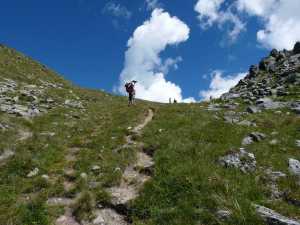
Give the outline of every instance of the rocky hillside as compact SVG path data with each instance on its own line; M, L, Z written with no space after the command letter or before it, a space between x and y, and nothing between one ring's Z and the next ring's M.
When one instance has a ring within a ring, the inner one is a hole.
M250 67L248 75L243 79L233 88L227 93L222 96L222 99L227 100L241 98L243 102L249 105L257 105L264 108L273 109L285 107L289 107L300 113L300 42L296 42L293 50L289 51L285 50L281 51L274 49L271 51L269 56L261 60L258 65L253 65ZM257 110L254 106L248 109L251 110ZM272 100L277 99L277 102L272 102Z
M73 85L46 67L8 47L0 46L0 225L178 225L186 224L191 225L207 224L216 225L300 225L300 154L299 85L299 43L292 51L279 52L275 50L257 66L252 66L247 77L220 99L196 104L160 104L138 101L136 106L128 108L126 98L111 95L98 91L82 89Z

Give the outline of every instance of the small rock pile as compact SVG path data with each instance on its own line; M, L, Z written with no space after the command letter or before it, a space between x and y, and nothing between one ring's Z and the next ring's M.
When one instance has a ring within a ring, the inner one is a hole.
M219 158L219 161L222 166L227 167L231 167L239 169L243 172L246 173L250 172L254 172L256 168L256 159L253 153L251 153L247 152L244 148L240 148L239 152L234 152L223 157Z

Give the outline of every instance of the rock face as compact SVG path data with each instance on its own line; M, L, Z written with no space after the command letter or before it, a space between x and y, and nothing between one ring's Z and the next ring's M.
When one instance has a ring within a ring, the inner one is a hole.
M300 222L286 217L281 215L278 213L270 209L263 206L258 205L254 205L258 214L266 221L268 225L300 225Z
M253 65L249 68L249 72L246 77L239 82L236 86L232 88L229 92L222 95L221 99L226 100L232 100L238 97L251 106L246 110L250 113L257 113L261 109L275 109L285 107L291 107L290 103L287 103L272 101L271 98L285 96L300 96L295 87L299 87L300 83L300 42L295 43L294 50L288 51L287 50L279 51L274 49L271 51L269 56L261 60L258 65ZM298 106L294 106L298 113L299 111Z
M222 166L227 167L232 167L240 169L243 173L251 172L255 171L256 167L256 160L254 154L246 151L242 148L241 148L239 152L232 153L220 158L219 161Z

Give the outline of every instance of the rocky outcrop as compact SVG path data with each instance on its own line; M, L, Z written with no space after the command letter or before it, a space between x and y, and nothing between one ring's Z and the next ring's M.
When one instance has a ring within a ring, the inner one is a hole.
M47 81L39 80L39 85L34 84L28 84L20 82L15 81L10 79L3 79L0 83L0 111L8 114L22 117L27 118L32 118L44 113L53 108L60 106L75 108L80 109L84 109L83 105L79 98L72 93L75 99L66 99L63 103L50 97L47 93L47 89L62 89L64 85L57 83L58 84L52 83Z
M290 51L284 50L282 51L272 50L269 56L261 60L258 65L253 65L249 68L249 72L246 77L239 82L236 86L232 88L229 92L222 95L221 99L226 100L232 100L237 98L241 98L248 104L253 106L247 109L251 113L256 113L260 108L265 109L273 109L285 107L291 107L292 102L288 103L288 104L280 102L273 102L270 98L292 95L293 96L299 96L299 92L293 88L300 85L300 52L299 48L300 42L296 42L294 49ZM253 107L257 104L257 108ZM293 108L299 107L297 106Z

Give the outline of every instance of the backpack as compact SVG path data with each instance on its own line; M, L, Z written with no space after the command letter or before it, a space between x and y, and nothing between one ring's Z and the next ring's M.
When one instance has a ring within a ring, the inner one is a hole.
M134 88L132 83L127 83L126 82L125 87L127 93L132 93L134 89Z

